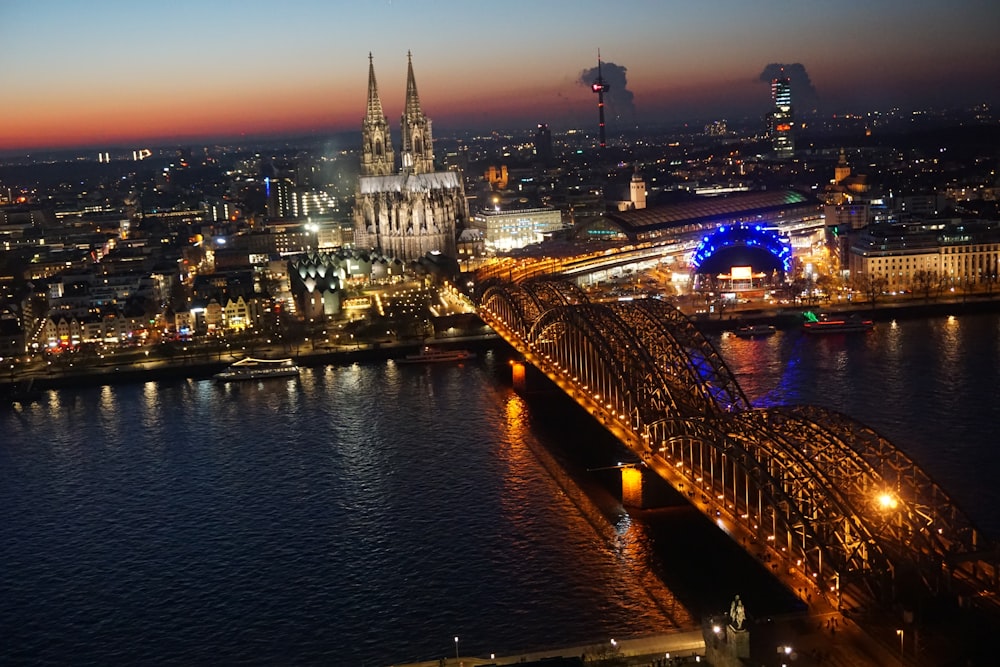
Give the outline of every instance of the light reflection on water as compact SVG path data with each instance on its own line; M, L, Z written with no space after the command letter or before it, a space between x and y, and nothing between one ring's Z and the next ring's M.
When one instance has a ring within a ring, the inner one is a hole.
M682 525L696 520L680 509L649 517L626 514L592 488L585 467L609 464L587 448L604 433L577 410L557 410L551 398L517 396L501 378L508 367L494 356L455 366L401 366L391 363L305 369L299 379L226 384L195 380L47 392L40 402L0 413L0 628L0 662L103 664L110 662L191 664L201 662L380 664L447 656L459 634L464 650L481 655L658 631L689 622L691 615L656 575L697 580L731 570L722 536L717 545L692 552ZM788 330L758 341L725 336L715 341L754 405L813 403L843 412L877 429L920 462L984 527L997 532L1000 497L991 475L1000 465L990 432L1000 420L1000 317L983 317L880 323L870 335L807 337ZM734 592L729 584L709 606L727 602ZM693 556L709 573L688 574Z
M0 628L0 662L103 664L110 662L193 664L206 662L376 664L443 657L457 633L470 654L518 650L658 631L687 620L681 607L650 600L671 595L649 581L648 555L630 526L622 546L610 543L614 529L552 456L532 428L539 406L529 406L496 377L506 367L491 356L468 365L404 367L389 363L305 369L299 379L224 384L195 380L49 391L39 403L0 413L0 531Z
M872 333L808 336L798 331L782 331L768 339L748 340L729 335L712 338L753 405L813 404L839 411L875 429L917 461L987 532L1000 535L1000 491L990 478L1000 461L993 434L994 425L1000 422L1000 316L993 314L877 323Z

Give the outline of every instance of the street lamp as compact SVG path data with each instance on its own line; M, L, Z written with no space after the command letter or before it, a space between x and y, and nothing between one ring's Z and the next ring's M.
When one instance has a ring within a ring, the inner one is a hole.
M900 654L901 662L903 661L904 647L904 629L897 629L895 633L899 636L900 644Z
M455 644L455 648L456 662L460 661L459 660L458 644L459 640L458 636L455 636L454 639Z

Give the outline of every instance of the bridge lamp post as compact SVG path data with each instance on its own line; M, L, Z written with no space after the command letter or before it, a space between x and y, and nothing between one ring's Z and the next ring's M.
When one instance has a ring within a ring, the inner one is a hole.
M879 508L884 511L888 511L896 509L898 505L898 500L895 495L890 492L883 492L876 498Z
M456 662L460 661L458 647L459 640L458 635L454 637L455 648Z

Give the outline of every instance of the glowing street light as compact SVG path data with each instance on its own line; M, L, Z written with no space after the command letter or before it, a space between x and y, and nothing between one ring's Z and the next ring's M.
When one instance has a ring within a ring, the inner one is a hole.
M456 662L460 661L459 660L459 655L458 648L459 638L460 637L456 636L454 638L455 648Z
M894 510L898 505L898 500L891 492L882 492L877 498L878 505L883 510Z

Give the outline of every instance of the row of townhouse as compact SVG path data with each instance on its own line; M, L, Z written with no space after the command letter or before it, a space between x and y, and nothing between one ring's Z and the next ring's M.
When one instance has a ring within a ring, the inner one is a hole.
M272 299L263 295L246 297L239 295L220 298L213 298L206 301L195 301L188 310L174 312L174 332L184 337L193 334L237 332L256 329L262 326L268 313L272 312Z
M68 348L89 343L115 345L142 342L146 337L152 325L147 315L127 315L115 313L89 313L78 315L56 315L45 318L40 336L42 345L49 349L61 347Z

